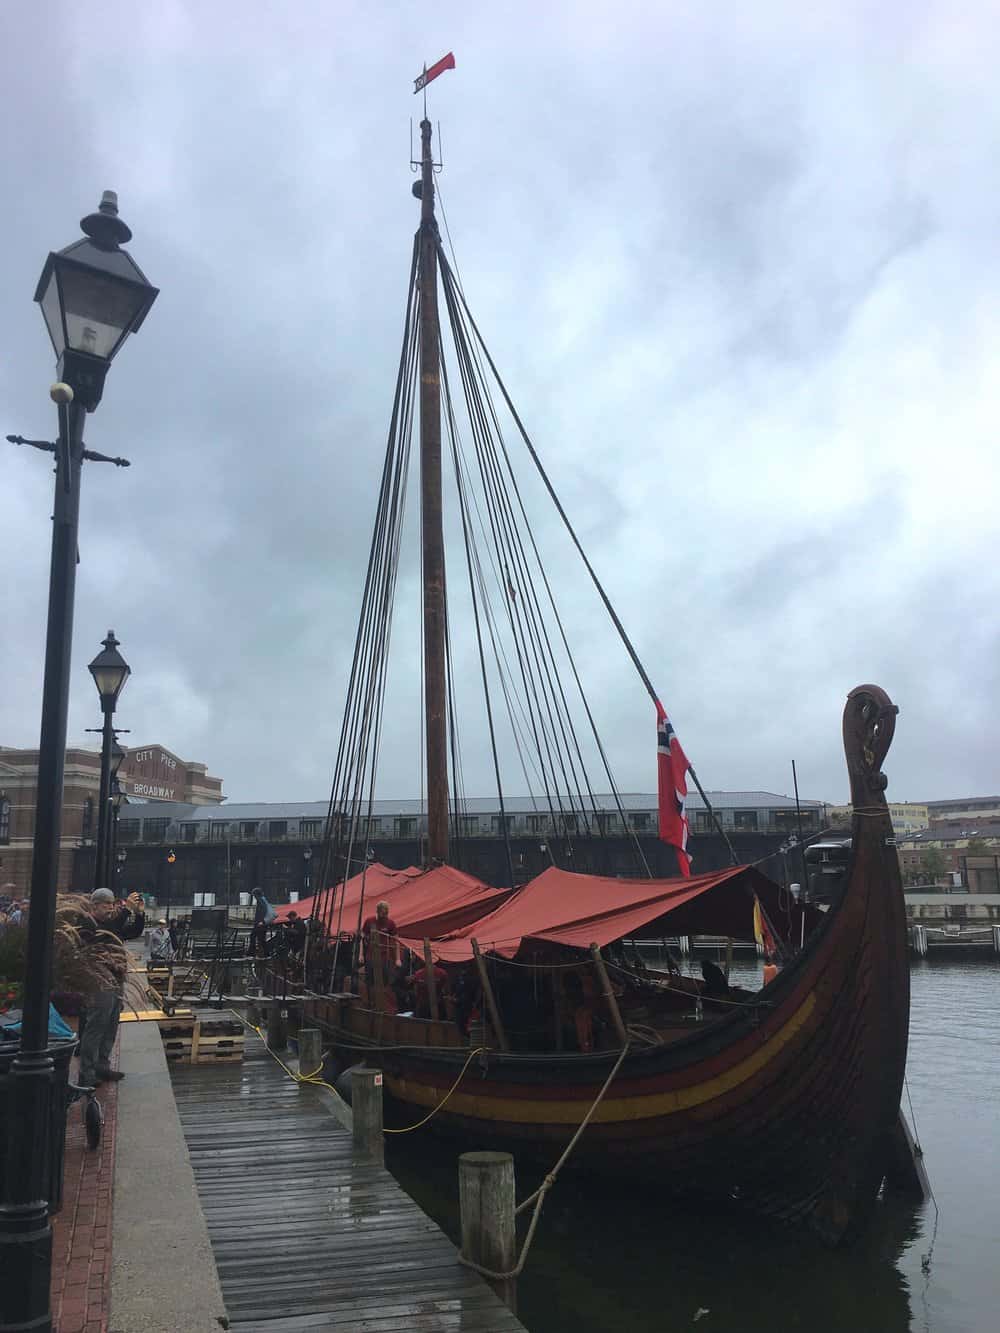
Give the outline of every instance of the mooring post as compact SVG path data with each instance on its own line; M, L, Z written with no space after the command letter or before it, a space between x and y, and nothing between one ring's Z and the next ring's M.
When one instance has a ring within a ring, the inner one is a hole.
M353 1144L356 1155L381 1164L384 1160L383 1117L382 1093L383 1076L381 1071L367 1068L356 1068L351 1070L351 1104L353 1123Z
M926 927L919 925L914 925L913 930L913 947L918 956L925 957L927 953L927 932Z
M679 947L681 955L686 957L690 955L691 950L690 935L682 935L678 937L679 941Z
M495 1273L511 1273L516 1264L515 1191L514 1159L511 1154L503 1152L477 1151L462 1154L459 1159L459 1186L461 1233L461 1253L465 1259ZM484 1278L510 1310L516 1313L516 1277L497 1280Z
M1000 925L994 924L991 928L994 951L998 954L1000 954Z
M322 1047L321 1032L317 1029L301 1028L298 1035L299 1055L299 1075L309 1076L321 1072L322 1066Z
M266 1044L268 1050L277 1051L286 1050L287 1042L284 1013L280 999L274 998L269 1003L267 1009Z

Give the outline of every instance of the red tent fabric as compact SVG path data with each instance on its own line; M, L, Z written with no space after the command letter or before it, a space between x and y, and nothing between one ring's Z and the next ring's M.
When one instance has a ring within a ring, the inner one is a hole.
M755 892L780 935L790 934L792 905L778 885L752 867L742 866L698 876L658 880L622 879L581 874L551 867L517 891L488 914L434 942L434 954L447 963L472 959L471 939L476 938L482 950L512 958L527 938L580 948L611 943L619 938L640 935L655 923L665 934L718 933L753 939L752 915ZM402 940L412 949L420 944L401 929Z
M370 899L374 911L374 904L384 898L389 900L395 889L408 880L421 874L420 870L414 867L397 870L390 869L378 862L374 862L348 880L345 889L343 920L343 929L353 929L352 922L356 917L358 903L363 894L366 902ZM293 910L302 918L316 915L324 919L327 913L328 896L333 894L333 913L332 928L336 930L339 913L341 884L320 892L311 898L276 907L277 919L283 922Z
M343 885L343 908L341 912L341 885L334 886L311 899L277 909L277 920L285 920L293 909L302 917L317 914L332 933L340 929L352 933L357 931L359 908L363 919L374 914L377 902L383 899L389 903L391 916L399 928L408 927L421 939L450 933L479 918L510 896L511 890L495 890L476 877L446 865L422 871L414 867L396 870L374 863Z

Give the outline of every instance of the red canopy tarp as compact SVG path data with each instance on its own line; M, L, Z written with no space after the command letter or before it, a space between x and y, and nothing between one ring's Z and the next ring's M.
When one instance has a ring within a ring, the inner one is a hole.
M474 876L444 864L423 872L415 867L396 870L374 863L342 885L332 886L311 899L281 907L277 913L279 920L285 920L292 909L302 916L317 915L331 933L341 929L352 933L357 930L359 909L363 896L362 918L374 915L377 902L384 899L390 906L390 915L400 929L406 926L421 939L455 931L495 908L510 896L511 890L495 890ZM341 891L343 887L343 909L341 913Z
M620 879L582 874L552 867L507 897L505 901L476 921L433 942L434 954L445 962L462 962L473 958L471 942L474 937L482 950L512 958L527 938L584 949L594 942L602 946L624 937L648 934L655 923L658 933L682 934L699 933L728 935L744 939L753 938L753 904L755 892L776 931L787 939L798 928L799 910L780 886L752 867L741 866L697 876L667 879ZM408 947L417 948L419 944L402 929L400 933Z

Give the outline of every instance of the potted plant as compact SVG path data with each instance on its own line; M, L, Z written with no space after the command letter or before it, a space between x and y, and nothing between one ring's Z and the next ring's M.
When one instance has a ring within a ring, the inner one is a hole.
M57 901L54 936L51 989L60 1013L78 1012L88 997L115 985L127 969L128 954L120 939L101 928L91 913L89 898L75 895L60 895ZM55 1065L55 1080L51 1111L49 1201L51 1213L61 1206L68 1074L75 1042L54 1042L50 1044ZM26 975L28 925L7 926L0 934L0 1011L7 1012L20 1007ZM19 1034L4 1035L0 1029L0 1128L5 1131L7 1111L6 1088L10 1067L19 1047ZM2 1193L5 1158L0 1152L0 1189Z

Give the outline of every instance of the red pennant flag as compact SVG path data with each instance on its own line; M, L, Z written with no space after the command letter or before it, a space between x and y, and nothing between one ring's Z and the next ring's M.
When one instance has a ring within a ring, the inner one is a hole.
M657 718L658 791L659 838L675 847L680 873L688 877L691 872L691 859L687 849L689 827L685 809L687 790L686 775L689 765L672 725L659 700L655 703Z
M418 93L430 82L447 70L455 69L455 59L453 53L449 52L448 54L422 73L415 81L414 94Z

